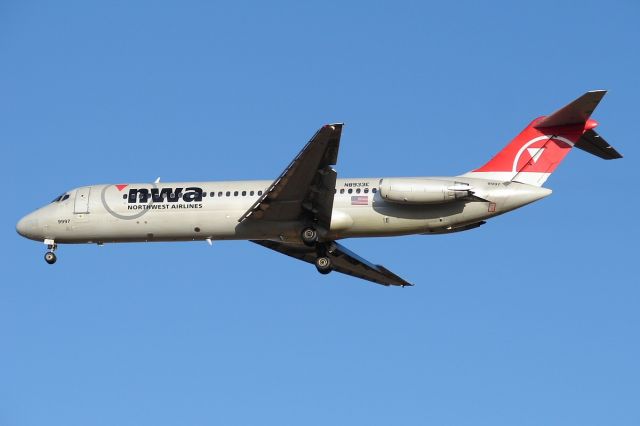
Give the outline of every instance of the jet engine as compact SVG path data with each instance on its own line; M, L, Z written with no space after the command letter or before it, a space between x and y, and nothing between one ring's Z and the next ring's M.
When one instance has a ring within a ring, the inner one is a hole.
M379 186L379 191L382 198L387 201L395 203L406 204L434 204L445 203L465 198L473 195L472 188L469 184L461 182L439 180L433 179L403 179L394 178L390 179L381 179Z

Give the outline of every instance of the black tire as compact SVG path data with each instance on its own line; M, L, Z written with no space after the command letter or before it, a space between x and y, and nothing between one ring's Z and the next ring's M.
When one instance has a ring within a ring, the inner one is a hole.
M44 256L45 261L49 264L53 264L55 263L57 259L56 255L52 252L46 252Z
M318 239L318 234L316 229L309 227L302 229L301 236L301 238L304 244L311 247L315 245L317 243Z
M323 274L328 274L332 269L332 263L330 258L326 256L318 256L315 261L315 265L318 271Z
M332 272L332 269L325 270L317 269L320 274L326 275Z

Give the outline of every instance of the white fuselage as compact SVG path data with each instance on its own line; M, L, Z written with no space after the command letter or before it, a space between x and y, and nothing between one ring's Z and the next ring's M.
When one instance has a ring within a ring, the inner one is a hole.
M267 180L242 181L149 183L118 185L96 185L77 188L67 193L68 197L50 204L24 217L18 224L17 229L20 234L35 240L53 240L57 243L97 243L120 242L210 240L260 240L299 241L300 231L305 224L300 221L289 222L237 220L253 205L273 181ZM508 182L459 177L402 178L406 180L432 179L461 182L471 185L477 200L456 200L433 204L403 204L383 199L379 190L380 178L349 178L337 180L330 229L321 236L325 241L353 237L364 237L457 232L486 219L528 204L550 194L549 189L513 182Z

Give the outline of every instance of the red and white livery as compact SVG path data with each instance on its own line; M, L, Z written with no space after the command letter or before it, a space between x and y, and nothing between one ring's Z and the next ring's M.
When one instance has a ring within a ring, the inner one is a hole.
M64 193L50 204L27 215L18 222L17 231L25 237L45 243L49 249L44 258L50 265L56 261L55 250L60 243L96 243L177 241L249 240L264 247L312 264L323 274L335 271L385 285L408 286L409 282L380 265L371 263L347 249L339 241L347 238L393 236L415 234L445 234L477 228L493 217L513 210L550 195L552 190L541 187L573 147L578 148L605 159L613 159L622 157L594 130L597 124L590 116L606 91L590 91L551 115L535 119L500 152L482 167L461 175L440 177L400 177L338 178L335 169L343 125L338 123L323 126L275 180L203 182L135 183L84 186Z

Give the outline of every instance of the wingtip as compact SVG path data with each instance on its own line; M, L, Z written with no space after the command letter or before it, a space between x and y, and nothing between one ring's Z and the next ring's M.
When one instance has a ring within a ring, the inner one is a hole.
M594 90L588 91L586 95L589 95L596 98L598 101L598 102L607 94L607 90L601 89L596 89L598 90Z

